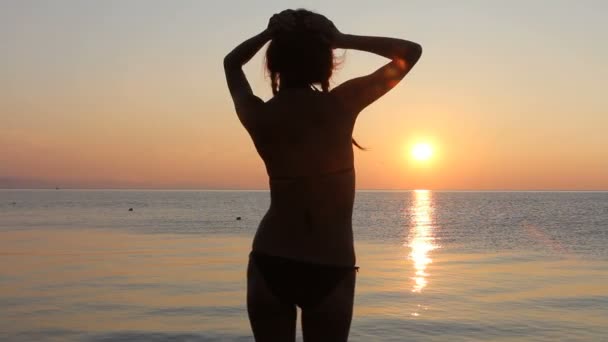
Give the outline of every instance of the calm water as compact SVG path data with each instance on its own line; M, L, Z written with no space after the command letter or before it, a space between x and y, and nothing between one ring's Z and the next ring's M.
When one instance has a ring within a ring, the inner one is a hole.
M246 315L244 274L251 237L269 202L268 192L138 191L0 191L0 340L15 341L77 340L84 341L185 341L252 340ZM354 221L359 270L354 317L351 333L351 341L608 341L608 193L544 192L357 192Z

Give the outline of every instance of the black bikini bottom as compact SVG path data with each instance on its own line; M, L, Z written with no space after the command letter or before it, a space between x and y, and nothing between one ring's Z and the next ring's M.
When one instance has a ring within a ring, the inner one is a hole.
M351 266L352 267L317 264L308 262L304 262L282 257L268 255L258 252L252 251L250 254L250 262L253 262L262 275L271 292L282 302L288 304L294 304L304 309L313 307L318 304L348 275L355 271L358 271L359 267Z

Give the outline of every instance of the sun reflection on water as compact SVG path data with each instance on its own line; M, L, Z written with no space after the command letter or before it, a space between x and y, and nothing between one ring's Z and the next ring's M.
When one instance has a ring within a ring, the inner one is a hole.
M428 285L428 279L427 266L433 261L430 257L430 251L440 247L434 243L435 239L433 232L433 216L431 201L431 192L427 190L416 190L414 193L414 202L411 208L411 214L412 221L409 242L410 252L408 257L413 263L415 273L413 277L414 283L412 288L412 292L420 292Z

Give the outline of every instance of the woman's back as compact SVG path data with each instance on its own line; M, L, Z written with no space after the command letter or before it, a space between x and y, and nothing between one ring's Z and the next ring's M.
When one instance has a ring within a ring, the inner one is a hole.
M271 207L259 226L253 246L254 250L273 255L327 264L354 265L355 261L351 223L354 189L353 151L351 141L354 118L346 112L332 94L320 92L307 88L284 90L260 108L259 119L248 129L258 151L265 163L270 180L271 196Z
M249 128L249 132L260 155L264 161L270 178L284 178L319 175L347 168L353 168L353 154L351 140L354 123L354 117L346 113L332 93L326 93L304 88L283 90L261 107L261 111L255 123Z

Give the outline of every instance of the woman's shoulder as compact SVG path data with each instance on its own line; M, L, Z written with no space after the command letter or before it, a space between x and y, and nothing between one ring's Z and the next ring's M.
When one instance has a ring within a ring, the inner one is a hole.
M265 103L268 107L277 106L289 108L293 108L294 111L320 106L325 107L334 111L343 109L336 96L330 92L319 91L315 90L291 89L287 89L276 94L267 101Z

